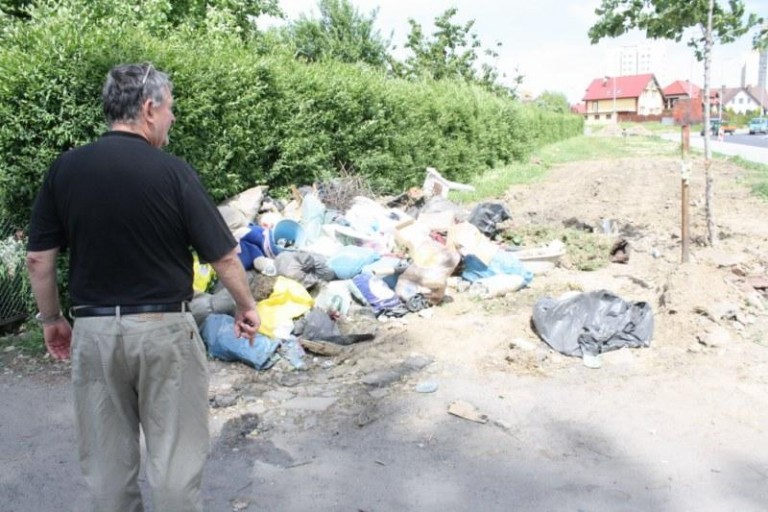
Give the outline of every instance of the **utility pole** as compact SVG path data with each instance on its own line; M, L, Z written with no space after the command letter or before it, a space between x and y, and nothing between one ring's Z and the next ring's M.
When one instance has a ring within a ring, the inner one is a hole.
M759 109L760 117L762 117L766 114L765 101L766 78L768 75L768 48L765 48L760 51L758 66L758 86L760 89L760 104ZM768 29L768 21L762 25Z
M690 150L690 125L688 120L690 117L690 106L692 103L692 99L689 100L688 115L685 123L681 128L681 263L689 263L689 228L690 224L689 217L689 206L690 168L690 163L688 157Z
M610 78L612 81L612 120L614 124L618 123L617 115L616 102L617 89L616 86L616 77L610 77L606 75L604 78L604 81L603 85L606 86Z
M692 90L692 84L690 80L688 82L688 100L687 111L683 115L683 124L681 128L681 263L689 263L690 224L689 215L689 194L691 171L691 166L688 158L690 151L690 126L692 119L692 108L694 101Z

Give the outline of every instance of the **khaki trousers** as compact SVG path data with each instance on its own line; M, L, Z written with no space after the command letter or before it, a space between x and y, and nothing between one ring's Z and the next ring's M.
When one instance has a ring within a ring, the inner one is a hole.
M97 512L141 512L143 508L138 481L140 458L139 427L143 430L147 448L146 473L154 509L158 512L182 512L203 510L200 490L203 466L209 449L207 388L208 376L205 349L192 315L188 313L154 313L126 316L77 318L73 334L72 363L76 425L81 466Z

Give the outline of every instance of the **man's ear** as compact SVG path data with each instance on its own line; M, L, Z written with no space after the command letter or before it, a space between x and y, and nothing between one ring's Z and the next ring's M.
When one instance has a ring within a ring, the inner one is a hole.
M153 108L154 104L151 99L146 99L142 105L141 110L145 121L149 123L153 119L154 115Z

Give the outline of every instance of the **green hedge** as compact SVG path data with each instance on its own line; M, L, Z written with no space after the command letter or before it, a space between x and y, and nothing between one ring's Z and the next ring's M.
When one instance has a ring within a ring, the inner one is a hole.
M337 175L341 167L364 175L378 191L395 192L421 182L426 166L436 167L449 179L461 181L508 161L525 159L535 147L582 133L581 117L549 113L459 82L411 82L389 78L379 71L359 66L330 62L303 64L281 54L263 55L224 26L200 30L181 27L170 29L158 12L150 20L133 18L135 11L120 12L119 20L82 17L82 12L55 8L25 24L3 20L0 56L0 184L0 212L18 226L27 224L30 206L47 167L59 152L94 139L104 130L99 94L108 69L117 63L150 61L171 74L175 87L177 124L172 128L170 151L186 159L196 168L216 201L259 183L279 189Z

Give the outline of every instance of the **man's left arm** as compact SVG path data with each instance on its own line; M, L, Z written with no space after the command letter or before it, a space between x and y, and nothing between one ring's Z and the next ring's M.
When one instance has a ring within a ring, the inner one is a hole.
M28 251L26 260L32 286L39 312L39 319L42 323L45 342L48 352L56 359L62 360L70 358L70 352L72 332L70 324L61 313L57 283L56 261L59 249L55 248L50 250L40 251Z

